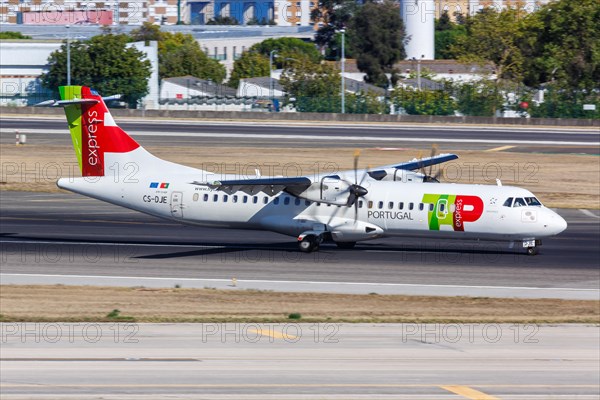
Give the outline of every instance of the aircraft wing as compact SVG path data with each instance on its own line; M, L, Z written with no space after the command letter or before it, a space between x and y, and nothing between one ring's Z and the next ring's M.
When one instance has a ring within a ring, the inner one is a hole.
M231 194L240 191L252 195L262 192L270 196L272 196L282 191L294 194L303 192L313 183L308 177L267 177L261 178L235 180L228 180L209 182L206 183L195 181L191 183L195 185L205 186Z
M453 160L459 157L455 154L448 153L446 154L441 154L431 157L416 159L416 158L410 161L398 164L388 165L380 168L382 169L391 168L406 170L415 170L426 167L439 164Z

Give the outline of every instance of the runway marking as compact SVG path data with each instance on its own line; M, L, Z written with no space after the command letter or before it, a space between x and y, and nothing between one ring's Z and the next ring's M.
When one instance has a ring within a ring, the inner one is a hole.
M227 246L202 245L188 244L190 245L180 244L164 244L156 243L158 244L142 243L123 243L101 242L81 242L59 241L46 241L24 240L0 240L0 243L37 244L45 244L68 245L81 245L114 246L127 246L150 247L162 247L185 248L217 249L224 248ZM243 249L247 247L239 247Z
M10 383L0 383L0 388L42 388L46 387L51 388L121 388L342 388L346 387L361 388L434 388L457 387L465 387L463 386L451 386L431 384L393 384L359 383L329 383L301 384L297 383L265 384L166 384L157 383L153 384L129 384L125 383L121 384L45 384ZM586 384L553 384L545 385L541 384L537 385L501 384L496 385L491 384L489 385L477 385L478 387L491 388L539 388L562 389L596 389L600 385ZM489 397L485 399L498 399L495 397Z
M471 388L467 386L451 385L453 386L441 386L441 388L469 399L476 400L499 400L498 397L488 395L484 393Z
M42 218L24 217L0 217L0 220L15 220L38 221L56 221L67 222L90 223L106 223L125 224L150 225L173 226L182 226L179 224L162 223L156 222L126 221L104 220L95 220L73 219Z
M517 146L507 145L505 146L503 146L490 149L484 151L487 152L497 152L510 149L515 147Z
M246 133L242 134L213 132L177 132L170 136L185 137L209 138L254 139L310 140L329 141L354 141L371 142L375 141L384 142L400 142L469 143L492 144L505 144L509 145L526 144L551 145L565 145L595 147L600 146L600 142L566 141L531 140L481 139L466 138L464 139L452 138L442 138L438 137L432 138L395 136L391 137L365 136L319 135L283 134L262 134ZM132 136L164 136L164 132L144 131L132 133ZM569 133L564 134L573 134L598 135L595 132ZM446 129L449 131L462 131L465 129ZM63 133L63 131L57 132L43 131L43 133ZM35 130L30 130L29 133L36 133Z
M571 288L549 287L519 287L497 286L479 286L457 285L419 284L384 283L364 282L343 282L321 281L295 281L273 280L250 280L238 279L236 283L266 283L289 284L329 285L340 285L357 286L361 285L372 286L405 287L422 287L445 288L467 288L490 289L527 290L538 290L542 291L555 290L562 290L586 292L600 292L598 289ZM34 274L12 273L0 273L0 277L20 276L21 277L43 277L48 278L53 277L76 278L107 279L138 280L165 280L197 282L211 282L230 283L231 279L201 278L159 277L114 276L110 275L103 276L99 275L80 275L58 274Z
M277 339L291 340L295 340L299 338L297 336L286 333L281 332L270 329L251 329L248 331L254 333L258 334L263 335Z
M593 218L600 219L600 216L593 213L589 210L585 209L579 209L579 211L583 213L585 215Z

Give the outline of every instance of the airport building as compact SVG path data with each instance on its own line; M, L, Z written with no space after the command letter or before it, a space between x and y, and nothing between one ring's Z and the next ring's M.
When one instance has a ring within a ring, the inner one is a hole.
M235 18L239 24L272 24L280 26L311 26L310 12L317 4L316 0L258 0L252 1L242 0L123 0L85 1L81 0L0 0L0 24L49 25L84 24L117 25L140 25L146 21L163 25L175 25L179 21L184 24L203 25L217 17L226 17Z

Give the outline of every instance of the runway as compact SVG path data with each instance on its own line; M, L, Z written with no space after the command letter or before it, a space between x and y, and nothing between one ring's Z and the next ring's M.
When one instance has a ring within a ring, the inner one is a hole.
M540 298L599 299L600 277L600 217L598 211L558 210L569 223L569 228L557 237L546 239L538 256L530 257L498 243L431 240L426 242L394 238L361 243L353 250L339 250L332 244L324 244L319 252L308 254L298 252L294 239L269 232L213 229L184 226L72 194L51 194L2 191L0 195L0 247L2 283L48 283L171 287L177 284L186 287L215 287L233 290L250 289L327 292ZM237 285L232 287L232 278L236 278Z
M197 145L274 146L299 147L314 147L316 143L341 147L361 148L389 147L438 143L445 148L480 149L489 149L504 145L519 146L512 151L535 152L560 152L590 154L599 154L600 132L594 128L560 128L444 126L390 124L386 125L369 125L320 124L211 121L180 121L119 119L118 124L145 146L164 145L178 146ZM3 117L0 121L0 143L15 143L15 130L27 134L31 142L37 143L68 144L70 140L64 118L23 118Z
M570 325L418 324L176 324L133 324L5 323L0 326L2 334L2 349L0 387L3 399L45 398L76 399L248 399L504 399L597 399L600 394L600 359L597 350L600 329L596 326Z

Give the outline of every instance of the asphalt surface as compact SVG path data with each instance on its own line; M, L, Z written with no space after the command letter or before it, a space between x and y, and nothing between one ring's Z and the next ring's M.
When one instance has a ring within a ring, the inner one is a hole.
M557 326L477 324L393 324L377 325L355 324L163 324L42 324L6 323L1 325L2 337L0 388L3 399L59 398L64 399L326 399L505 399L597 399L600 395L600 357L597 350L600 337L598 326L569 325Z
M169 144L175 146L198 145L213 145L260 146L313 147L317 144L353 148L359 146L364 148L405 146L409 145L418 146L424 143L438 143L445 148L488 149L504 145L517 145L518 149L510 151L543 152L560 152L594 154L600 154L600 130L593 128L585 129L502 127L403 125L318 124L238 122L175 121L119 119L119 125L146 146ZM12 118L3 117L0 121L0 143L14 143L16 130L29 136L30 140L36 143L69 143L70 139L64 118Z
M2 283L95 284L126 286L151 286L216 287L221 288L358 293L489 296L508 297L546 297L584 299L600 299L600 216L598 211L557 210L569 223L568 229L557 237L545 239L538 256L527 256L519 249L509 249L505 243L440 240L421 241L408 239L390 238L360 243L352 250L339 250L332 244L324 244L319 252L309 254L299 253L294 238L268 232L217 229L185 226L72 194L51 194L20 192L0 192L0 277ZM237 286L232 288L232 278L237 278Z

